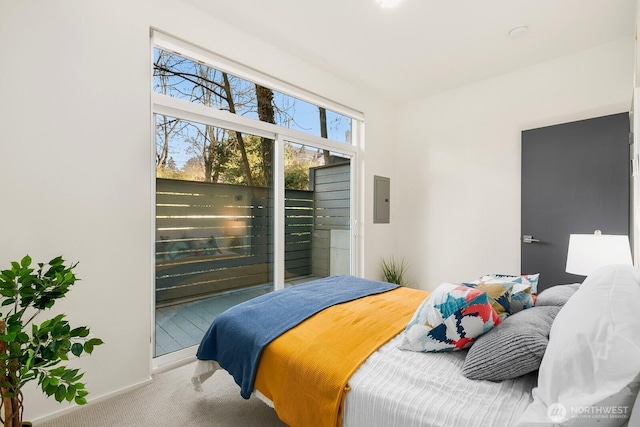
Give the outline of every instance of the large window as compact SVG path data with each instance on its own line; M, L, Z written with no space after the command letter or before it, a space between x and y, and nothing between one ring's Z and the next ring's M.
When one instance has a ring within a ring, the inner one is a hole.
M197 345L214 317L232 305L273 290L329 275L354 273L353 219L355 215L355 172L357 148L353 143L362 120L356 112L215 56L210 53L160 34L153 36L153 126L155 130L156 209L155 238L155 356L162 356L187 351Z
M350 144L352 136L352 118L275 90L222 71L203 63L163 49L155 46L154 51L154 91L163 94L197 104L236 114L331 140Z

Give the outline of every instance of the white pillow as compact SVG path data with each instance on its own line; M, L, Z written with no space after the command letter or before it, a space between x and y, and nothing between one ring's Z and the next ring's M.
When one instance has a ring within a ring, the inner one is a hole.
M547 425L570 426L576 425L619 426L627 421L640 386L640 316L637 311L640 300L640 271L630 266L607 266L593 272L559 312L550 330L550 339L539 370L538 385L533 391L533 401L519 421L518 426L536 426Z

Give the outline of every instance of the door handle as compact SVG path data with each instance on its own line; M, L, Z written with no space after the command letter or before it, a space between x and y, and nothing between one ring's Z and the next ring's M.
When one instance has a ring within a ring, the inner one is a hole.
M537 243L541 241L538 239L533 238L533 236L529 235L523 235L522 238L522 242L525 243Z

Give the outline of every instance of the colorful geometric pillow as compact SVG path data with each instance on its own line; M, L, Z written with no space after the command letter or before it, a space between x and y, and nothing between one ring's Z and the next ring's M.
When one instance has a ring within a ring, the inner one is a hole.
M539 274L519 275L493 274L491 274L483 277L482 279L486 280L495 279L505 279L515 283L519 283L525 285L530 285L532 294L537 294L537 289L539 278Z
M501 319L505 318L512 312L511 303L512 290L514 283L506 281L496 280L491 280L485 281L481 280L469 283L464 283L465 286L471 287L477 289L486 293L493 308L497 312Z
M459 350L471 346L477 337L490 330L501 322L500 318L491 305L485 292L467 286L444 283L434 290L429 296L418 308L405 330L402 343L399 348L403 350L426 352L439 352Z
M533 307L535 305L534 294L532 294L532 290L529 286L522 284L517 284L512 288L511 303L511 310L510 314L514 314L525 309Z
M513 283L511 290L509 314L514 314L524 309L533 307L535 302L535 293L534 289L537 289L539 274L518 276L498 274L494 274L490 275L484 276L478 281L473 283L483 282L486 283Z

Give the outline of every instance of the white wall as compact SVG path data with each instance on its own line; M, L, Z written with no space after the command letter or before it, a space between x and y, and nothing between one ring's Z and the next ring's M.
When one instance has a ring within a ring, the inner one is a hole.
M411 265L410 276L423 289L434 289L440 282L469 280L488 273L518 273L520 268L520 135L523 130L626 111L631 108L633 81L634 45L632 39L611 43L454 90L405 106L398 113L400 135L396 160L396 175L403 191L394 198L399 214L398 238L404 255Z
M116 0L108 2L49 1L38 2L6 1L0 2L0 193L3 197L0 212L0 269L28 252L37 260L47 260L61 253L70 261L80 261L77 273L82 280L57 309L66 312L72 325L87 325L107 343L92 355L71 362L85 369L90 401L147 381L150 375L150 346L153 274L152 220L154 213L152 192L153 168L150 115L150 62L149 27L157 28L365 113L366 119L366 170L361 170L366 187L359 197L364 206L359 231L361 243L366 236L367 246L361 251L360 272L370 278L378 277L379 259L393 252L392 226L372 224L372 175L393 176L395 148L387 143L393 140L394 130L387 104L246 34L175 0ZM26 419L36 420L66 409L31 386L25 391Z

